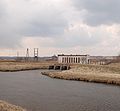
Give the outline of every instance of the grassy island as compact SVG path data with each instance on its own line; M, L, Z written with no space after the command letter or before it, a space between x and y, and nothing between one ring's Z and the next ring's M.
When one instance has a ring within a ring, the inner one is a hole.
M77 65L71 69L70 70L62 71L52 72L48 71L46 72L42 72L43 75L46 75L50 77L55 78L69 80L73 80L82 81L93 82L102 83L113 84L120 85L120 63L113 63L115 64L105 65Z

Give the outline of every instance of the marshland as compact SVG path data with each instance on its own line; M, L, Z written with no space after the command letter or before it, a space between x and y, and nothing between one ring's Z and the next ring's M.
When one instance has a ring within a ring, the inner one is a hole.
M23 61L25 62L18 61L20 62L14 61L0 61L0 71L7 72L21 71L25 70L29 70L44 69L48 69L49 65L56 63L57 62L52 61L46 62L48 61L40 62L27 62Z
M84 81L91 82L103 83L112 84L120 85L120 63L112 63L108 65L74 65L70 66L72 67L70 70L57 72L51 72L49 71L41 73L44 75L50 76L49 77L61 79L70 80Z
M119 86L105 85L107 84L111 84L120 85L120 63L112 63L108 65L87 65L70 64L71 68L72 69L63 71L52 70L52 71L48 70L49 65L52 65L56 63L55 61L33 62L28 62L6 61L1 61L0 64L0 99L5 101L0 101L0 111L26 111L25 109L27 109L27 111L49 111L49 110L56 111L67 110L72 111L77 110L75 111L83 110L87 111L94 110L101 111L107 111L112 109L112 111L116 111L120 108L119 99L119 92L120 94ZM97 84L99 83L106 83L104 84ZM109 104L109 107L107 107L107 104ZM101 107L103 108L100 110L100 106ZM97 82L95 83L91 83L93 82ZM86 82L81 82L84 81ZM97 96L97 101L96 99ZM6 101L8 102L3 102Z

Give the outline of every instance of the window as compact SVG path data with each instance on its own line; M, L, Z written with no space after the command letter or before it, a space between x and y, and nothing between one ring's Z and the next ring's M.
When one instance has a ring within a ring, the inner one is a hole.
M75 57L74 59L74 64L75 62Z
M80 58L78 58L78 63L80 63Z
M76 57L76 64L78 62Z

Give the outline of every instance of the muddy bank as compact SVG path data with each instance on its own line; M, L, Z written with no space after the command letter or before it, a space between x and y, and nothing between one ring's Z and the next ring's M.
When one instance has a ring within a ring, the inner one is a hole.
M26 111L26 110L18 106L13 105L6 102L0 100L0 111Z
M54 64L53 62L0 62L0 71L5 72L9 72L20 71L31 70L44 69L48 69L49 65Z
M70 70L58 72L52 72L46 71L48 72L42 72L42 74L50 77L55 78L69 80L73 80L82 81L93 82L102 83L113 84L120 85L120 69L119 67L105 66L100 66L86 65L82 65L80 66L79 66Z

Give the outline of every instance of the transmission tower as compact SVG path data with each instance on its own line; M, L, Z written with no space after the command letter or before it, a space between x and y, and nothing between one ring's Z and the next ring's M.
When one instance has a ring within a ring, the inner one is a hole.
M38 61L38 48L34 48L34 60L37 61Z

